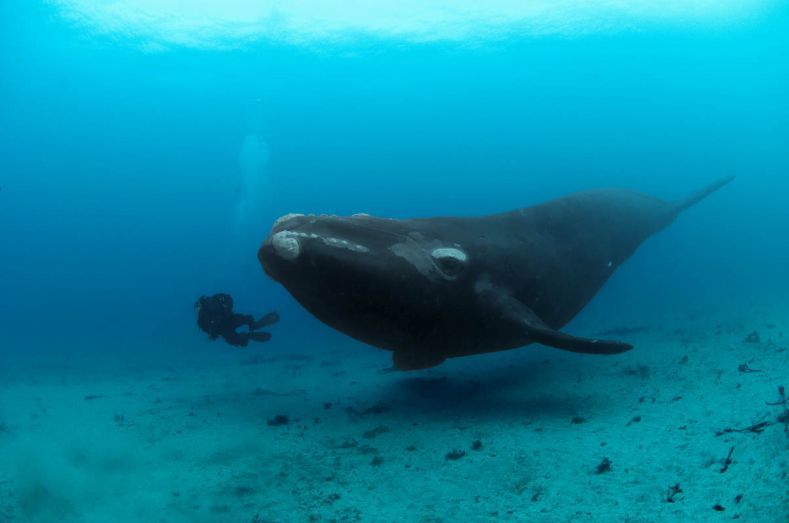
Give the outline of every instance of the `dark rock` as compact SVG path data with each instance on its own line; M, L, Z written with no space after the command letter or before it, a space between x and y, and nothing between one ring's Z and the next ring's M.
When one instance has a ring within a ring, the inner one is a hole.
M368 445L363 445L358 447L358 452L363 455L379 454L379 450L376 448Z
M345 409L347 413L351 416L355 418L359 418L364 417L370 415L377 415L385 413L389 411L390 407L382 403L379 403L366 408L361 409L351 406Z
M289 424L289 419L287 415L278 414L273 418L269 418L267 422L267 426L280 426Z
M349 439L344 441L340 444L338 448L345 449L355 448L358 447L358 442L353 439Z
M761 370L757 369L750 368L748 364L747 363L743 363L738 366L738 371L742 373L744 373L762 372Z
M462 450L456 449L454 449L446 454L445 457L446 460L451 461L457 460L465 456L466 452Z
M648 379L650 375L650 368L645 365L640 365L636 367L628 367L623 370L624 374L630 376L635 376L642 379Z
M596 466L595 470L596 474L600 474L612 471L612 463L608 457L604 457L601 462Z
M642 420L641 416L634 416L627 424L626 426L629 426L634 423L638 423Z
M684 498L677 496L683 493L679 483L676 484L668 488L668 492L666 500L669 503L674 503Z
M385 426L378 426L374 428L365 432L362 436L366 439L370 439L374 438L383 433L389 432L389 427Z

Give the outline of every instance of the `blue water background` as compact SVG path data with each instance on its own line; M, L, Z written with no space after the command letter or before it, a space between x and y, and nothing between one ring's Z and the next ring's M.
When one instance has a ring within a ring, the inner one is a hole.
M410 43L369 37L315 48L268 41L225 50L177 48L149 53L122 36L95 35L61 18L53 5L3 1L0 15L0 353L99 355L122 358L131 352L159 355L215 350L195 328L192 304L199 294L224 290L236 295L239 308L262 312L276 307L283 314L272 344L301 352L347 340L316 322L262 272L254 255L274 219L285 212L368 213L395 217L484 214L526 206L578 190L599 187L626 187L677 199L724 175L738 175L736 182L682 216L669 230L649 240L575 323L577 329L650 323L677 309L699 314L712 309L736 310L746 318L753 307L784 301L789 288L789 9L778 6L741 22L715 25L662 25L576 36L511 36L493 41ZM255 224L235 223L241 175L238 158L245 136L261 125L272 154L268 169L272 197Z

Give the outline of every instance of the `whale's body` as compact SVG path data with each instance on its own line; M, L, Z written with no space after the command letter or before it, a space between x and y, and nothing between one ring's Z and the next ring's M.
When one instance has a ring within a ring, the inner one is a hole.
M632 347L623 342L579 338L558 331L579 313L615 271L645 239L669 225L680 212L732 180L728 177L680 202L666 202L647 195L620 189L585 191L531 207L484 217L441 217L401 220L355 215L349 217L288 215L278 220L258 253L264 271L287 288L293 297L321 321L358 340L393 352L395 366L404 370L431 367L448 358L516 348L533 342L582 353L609 354L626 351Z

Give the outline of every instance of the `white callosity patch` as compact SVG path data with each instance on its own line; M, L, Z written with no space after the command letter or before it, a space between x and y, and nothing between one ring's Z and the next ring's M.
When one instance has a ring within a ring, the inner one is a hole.
M328 246L347 249L355 252L359 252L363 253L370 252L368 248L360 244L337 238L330 237L326 238L320 237L321 240Z
M756 15L777 4L776 0L561 0L493 0L462 2L451 0L417 0L349 2L341 0L293 0L286 2L270 0L117 0L106 2L91 0L50 0L68 18L102 33L129 38L146 49L160 51L172 46L199 47L205 48L237 46L261 40L277 41L304 46L322 46L328 43L342 43L370 37L413 42L449 41L468 42L500 39L515 35L574 35L627 30L645 23L685 24L716 23L739 20Z
M273 235L272 240L272 244L277 254L284 259L295 259L300 253L301 249L300 238L322 241L321 242L325 245L332 247L346 249L354 252L365 253L369 252L369 248L363 245L357 243L334 237L324 237L315 233L311 233L292 231L280 231Z
M467 257L465 253L459 249L455 248L438 248L433 250L431 254L434 259L449 258L453 258L459 262L466 263Z
M272 230L275 229L286 222L294 218L303 217L305 214L293 213L289 213L282 216L275 221L272 227Z
M277 256L286 260L294 260L300 255L300 245L298 239L295 237L299 234L288 231L282 231L273 235L272 240L272 245Z
M466 253L458 248L450 247L436 248L431 252L431 256L438 269L445 278L454 279L458 277L464 270L466 265L467 257Z

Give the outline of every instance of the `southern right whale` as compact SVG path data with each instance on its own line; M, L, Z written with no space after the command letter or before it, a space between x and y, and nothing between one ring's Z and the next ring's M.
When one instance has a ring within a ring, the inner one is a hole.
M402 370L428 368L449 358L510 349L535 342L565 350L593 354L617 354L633 347L620 341L583 338L559 331L588 303L608 279L645 239L669 225L680 213L732 180L729 176L680 201L672 203L630 190L614 189L579 192L549 202L504 213L479 217L440 217L398 220L360 214L347 217L292 214L279 218L257 254L266 273L284 286L300 304L323 322L356 339L393 352L393 365Z

